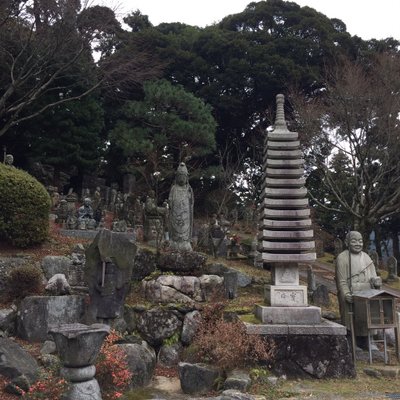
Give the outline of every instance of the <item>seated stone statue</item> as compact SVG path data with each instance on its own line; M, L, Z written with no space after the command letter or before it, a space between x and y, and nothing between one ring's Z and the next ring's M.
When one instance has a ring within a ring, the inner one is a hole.
M377 276L374 264L368 254L362 251L363 245L362 235L356 231L352 231L347 234L345 242L349 250L342 251L337 257L336 262L336 283L338 291L338 298L342 322L350 331L350 306L353 302L353 295L357 292L370 289L379 289L382 283L381 278ZM367 328L357 320L357 315L354 315L354 327L355 335L359 344L366 342L361 338L365 338L368 334Z
M78 210L78 223L79 229L92 229L96 226L96 222L94 219L94 214L93 209L91 206L91 202L90 198L85 197L83 204Z

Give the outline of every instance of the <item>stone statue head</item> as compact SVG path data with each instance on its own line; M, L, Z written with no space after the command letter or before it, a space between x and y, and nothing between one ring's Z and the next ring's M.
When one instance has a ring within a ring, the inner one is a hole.
M186 166L184 162L181 162L177 168L176 177L175 179L177 184L182 186L188 183L188 171Z
M353 253L357 254L361 252L363 248L363 239L361 233L357 231L350 231L346 236L345 242L347 246L351 253Z
M91 204L91 199L87 197L85 197L83 202L84 206L90 206Z
M4 162L7 165L13 165L14 159L13 155L11 154L6 154Z

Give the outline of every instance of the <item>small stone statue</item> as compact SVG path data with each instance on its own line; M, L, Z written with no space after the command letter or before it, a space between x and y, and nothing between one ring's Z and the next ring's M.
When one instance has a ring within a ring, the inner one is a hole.
M192 247L190 242L192 238L193 220L193 206L194 200L193 191L188 181L188 171L186 165L182 162L179 166L176 173L175 181L170 190L168 203L170 208L169 217L170 248L174 250L185 251L191 251Z
M398 281L399 279L397 275L397 260L394 256L390 256L387 261L387 266L389 274L388 275L388 281L391 282Z
M377 275L373 261L368 254L362 251L363 245L362 235L356 231L352 231L347 234L345 242L348 248L338 255L336 261L336 281L338 292L338 298L342 322L349 331L351 326L349 313L350 306L353 302L353 294L356 292L371 289L379 289L382 284L382 280ZM365 339L368 334L367 327L357 321L357 314L354 317L354 324L355 336L357 337L359 345L365 345Z
M166 218L168 211L168 207L158 207L156 201L155 196L155 192L152 190L150 190L145 202L144 211L145 215L144 234L144 238L146 241L159 240L163 237L164 227L164 219Z
M85 230L86 229L94 229L96 222L95 223L93 209L91 206L91 199L87 197L84 200L83 204L78 210L78 223L79 229Z
M5 156L4 163L7 165L12 166L14 161L14 158L12 154L6 154Z

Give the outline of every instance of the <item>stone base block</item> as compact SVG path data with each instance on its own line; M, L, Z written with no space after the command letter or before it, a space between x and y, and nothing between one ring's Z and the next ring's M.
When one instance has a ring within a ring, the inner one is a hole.
M265 290L265 297L267 304L276 307L304 307L308 305L307 288L306 286L298 285L266 285Z
M271 324L308 325L321 324L321 308L313 306L303 307L269 307L256 305L255 315L262 323Z
M274 348L274 359L267 362L271 367L272 371L278 376L285 375L290 378L308 379L313 378L319 379L324 378L354 378L356 374L354 363L352 359L351 346L349 339L345 334L341 334L340 325L323 320L318 331L318 325L310 327L309 333L314 329L314 333L308 334L303 332L299 334L293 333L287 333L290 326L278 325L276 326L286 328L280 333L274 333L264 329L275 325L250 324L246 324L248 333L251 334L261 334L266 342ZM329 332L333 334L325 334Z

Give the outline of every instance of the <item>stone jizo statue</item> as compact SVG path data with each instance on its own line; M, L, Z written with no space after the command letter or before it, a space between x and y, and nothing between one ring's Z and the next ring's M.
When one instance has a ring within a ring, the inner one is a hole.
M96 223L94 219L94 214L93 209L91 205L91 199L87 197L84 200L83 204L78 210L78 224L80 229L94 229Z
M169 224L170 246L171 249L181 251L191 251L192 249L191 243L193 224L193 206L194 200L193 191L188 180L188 171L186 165L182 162L179 166L176 173L175 181L170 190L168 203L170 208L169 215Z
M336 281L338 292L338 297L342 322L349 331L351 326L349 313L353 299L353 295L357 292L370 289L379 289L382 284L382 280L377 275L373 261L368 254L362 251L363 247L363 242L362 235L356 231L352 231L347 234L345 242L349 250L342 251L337 257L336 262ZM366 327L357 322L357 315L354 315L354 329L356 337L366 337L368 334Z

